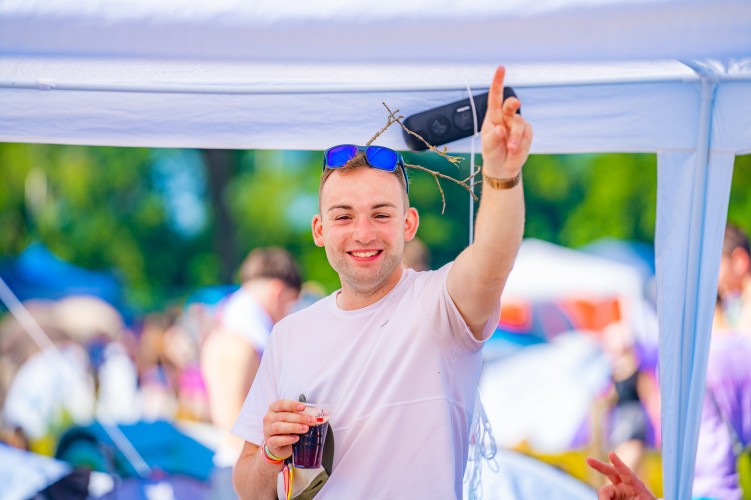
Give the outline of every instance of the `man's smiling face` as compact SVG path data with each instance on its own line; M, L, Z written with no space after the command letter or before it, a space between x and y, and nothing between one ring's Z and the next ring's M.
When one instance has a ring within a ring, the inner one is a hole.
M328 178L321 191L320 207L321 213L313 218L313 234L316 245L325 247L329 262L339 275L345 292L350 291L361 297L372 296L382 290L388 291L398 283L402 270L401 263L405 240L412 239L419 223L416 209L407 208L406 193L396 177L391 173L365 167L343 173L334 170Z

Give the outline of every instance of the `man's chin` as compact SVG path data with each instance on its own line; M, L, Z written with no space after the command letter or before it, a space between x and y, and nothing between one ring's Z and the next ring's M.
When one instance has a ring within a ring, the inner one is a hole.
M356 294L366 296L375 293L386 285L389 275L383 276L382 275L370 272L352 272L354 273L349 273L341 280L347 283L347 287Z

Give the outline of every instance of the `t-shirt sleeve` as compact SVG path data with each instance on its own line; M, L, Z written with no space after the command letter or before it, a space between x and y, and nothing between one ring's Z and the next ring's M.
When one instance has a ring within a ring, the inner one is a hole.
M279 399L274 368L275 336L273 331L269 343L262 357L260 365L249 392L245 400L235 424L232 429L233 434L255 445L260 445L263 440L263 418L267 412L270 404Z
M481 336L482 340L477 340L468 326L450 295L447 288L447 277L453 262L451 262L436 271L433 279L439 280L435 285L435 289L440 291L439 301L442 313L448 319L450 326L450 331L453 339L461 349L470 352L474 352L482 348L485 342L492 336L499 322L501 310L500 299L496 307L484 326Z

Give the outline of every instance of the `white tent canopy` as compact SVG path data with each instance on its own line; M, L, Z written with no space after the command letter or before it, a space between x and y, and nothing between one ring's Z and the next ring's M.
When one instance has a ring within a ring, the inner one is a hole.
M508 81L523 101L523 112L535 128L534 153L607 152L654 152L659 156L656 246L660 326L665 498L689 499L719 257L735 155L751 153L751 4L744 0L550 0L541 2L511 1L384 1L377 3L314 0L290 2L223 0L217 2L126 0L115 2L60 0L1 0L0 11L0 141L162 147L321 149L340 142L364 142L386 123L385 103L407 115L466 97L467 88L485 90L498 63L508 64ZM393 127L378 142L404 150L402 134ZM453 145L453 151L469 149L469 141Z
M624 301L642 300L644 283L637 270L625 264L618 263L601 257L570 249L537 239L525 239L522 243L513 268L504 288L504 296L508 296L533 301L550 301L566 297L622 297Z

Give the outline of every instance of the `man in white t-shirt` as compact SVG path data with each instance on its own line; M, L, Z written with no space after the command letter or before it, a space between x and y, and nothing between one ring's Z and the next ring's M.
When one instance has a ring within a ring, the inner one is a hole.
M532 127L516 112L521 105L516 98L502 99L505 69L499 67L492 84L482 133L484 190L476 224L475 241L455 261L434 272L405 271L401 265L404 243L414 237L420 220L415 209L409 207L406 172L400 154L383 147L342 145L326 150L319 194L319 212L312 220L314 242L326 250L328 260L339 275L342 289L277 324L264 354L259 371L232 431L246 441L234 473L234 484L241 498L276 498L278 477L295 443L311 422L296 399L303 393L310 402L330 403L330 427L336 443L331 474L315 498L460 498L476 391L481 365L480 348L494 330L500 315L500 296L520 245L524 222L524 205L520 177L532 140Z

